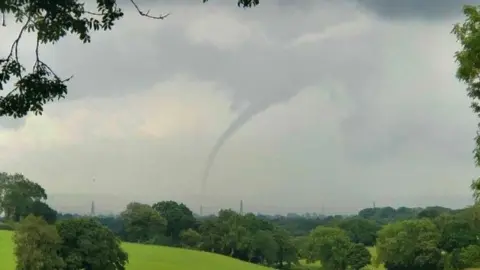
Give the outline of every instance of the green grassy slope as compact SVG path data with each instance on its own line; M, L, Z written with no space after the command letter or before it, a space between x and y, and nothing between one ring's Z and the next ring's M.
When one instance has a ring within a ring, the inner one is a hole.
M155 270L159 269L166 270L188 270L192 269L201 270L209 270L213 269L224 270L267 270L268 268L233 259L228 257L210 253L174 248L125 243L123 248L128 252L130 262L126 270ZM0 231L0 261L2 270L15 270L13 251L12 232L4 231Z

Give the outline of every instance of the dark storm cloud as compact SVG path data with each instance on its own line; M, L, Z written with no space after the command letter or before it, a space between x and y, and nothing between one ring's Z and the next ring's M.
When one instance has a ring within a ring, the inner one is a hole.
M480 4L480 0L401 0L397 1L387 0L353 0L358 2L361 7L365 8L386 19L414 19L437 20L443 20L462 15L462 6L466 4Z

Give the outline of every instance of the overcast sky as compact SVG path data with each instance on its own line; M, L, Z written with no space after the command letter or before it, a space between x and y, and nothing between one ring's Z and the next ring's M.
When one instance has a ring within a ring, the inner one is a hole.
M370 206L374 200L377 206L424 205L436 204L459 207L470 202L469 183L479 173L473 166L472 153L476 124L464 86L456 81L453 54L458 47L450 32L454 22L461 20L461 1L400 1L396 4L388 0L282 1L262 1L258 8L244 10L236 7L235 1L210 0L207 5L197 1L144 1L138 3L151 13L172 12L164 22L139 17L128 4L124 5L126 16L111 32L94 34L92 43L85 45L74 38L67 38L59 43L42 49L43 58L62 75L74 75L67 100L47 106L43 116L28 116L23 121L0 120L0 169L10 172L20 172L44 186L53 197L63 198L55 203L88 206L86 196L101 197L104 193L103 208L120 209L130 200L153 201L169 199L184 201L197 212L200 204L202 176L209 153L218 138L239 115L248 116L221 148L207 180L205 208L234 207L243 198L246 211L284 212L295 211L312 211L349 212ZM0 54L5 55L19 29L7 16L7 27L0 28ZM33 52L33 38L25 37L20 47L27 63Z

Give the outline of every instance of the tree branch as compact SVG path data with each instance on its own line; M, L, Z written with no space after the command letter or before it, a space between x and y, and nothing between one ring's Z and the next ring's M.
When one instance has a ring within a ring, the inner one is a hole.
M157 16L153 16L149 15L150 10L149 10L146 12L142 11L136 3L135 0L130 0L130 1L134 6L140 15L146 17L153 19L158 19L162 20L169 16L171 14L169 13L163 15Z

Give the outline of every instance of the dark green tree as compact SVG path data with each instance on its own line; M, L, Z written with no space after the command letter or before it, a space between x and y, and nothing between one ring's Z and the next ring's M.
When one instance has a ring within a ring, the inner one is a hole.
M124 237L128 242L151 243L159 243L159 241L163 236L168 222L156 211L150 205L133 202L128 204L125 210L120 215L123 221Z
M468 5L464 5L463 10L465 17L463 22L455 24L452 31L460 45L460 49L455 54L455 59L458 65L456 76L459 80L467 85L467 94L471 101L471 107L476 115L480 116L480 59L480 29L478 26L480 22L480 6ZM474 160L476 165L480 167L480 129L475 137ZM477 180L472 183L472 187L476 200L480 199L480 180Z
M451 212L451 209L443 207L438 206L434 206L432 207L427 207L418 213L417 217L420 218L429 218L433 219L441 215L442 214Z
M460 249L466 247L470 245L480 244L479 240L477 238L477 231L469 224L468 220L466 220L460 216L455 216L449 215L447 216L440 216L435 219L436 224L439 229L440 235L439 247L443 250L447 252L451 252L456 249Z
M46 203L41 201L33 201L27 208L27 213L35 216L42 217L46 222L50 224L54 224L56 222L57 218L57 212L53 209Z
M380 230L380 226L373 221L358 217L350 218L343 220L339 222L338 227L344 230L348 235L352 242L357 243L361 243L367 246L374 246L377 232Z
M182 203L178 203L174 201L164 201L156 203L151 207L155 210L167 221L166 236L171 237L175 244L179 242L180 233L185 230L192 228L196 225L196 220L193 215L193 213L186 205Z
M345 270L348 265L348 254L352 243L348 237L346 232L339 228L319 226L312 231L310 235L310 242L309 247L311 250L310 254L314 257L308 259L313 262L319 260L322 262L322 266L327 270Z
M277 258L277 267L281 269L287 268L288 270L293 265L298 263L298 254L292 237L286 230L279 228L275 228L273 231L273 236L278 246L276 260Z
M350 246L350 247L346 256L347 265L349 265L352 270L359 270L370 264L372 259L371 255L367 248L362 244L355 243Z
M38 184L30 180L21 174L14 174L0 173L0 212L4 212L5 218L17 222L23 217L27 216L29 214L29 210L34 202L48 199L44 189Z
M120 240L106 227L101 224L96 220L91 218L75 218L57 222L57 229L62 241L62 246L60 250L60 255L66 264L66 269L79 269L102 270L108 269L115 270L124 270L128 260L128 254L120 247Z
M180 233L180 237L181 243L183 247L192 248L196 248L200 247L202 239L202 236L196 231L190 228Z
M116 0L105 1L97 0L97 8L89 11L85 6L85 1L79 0L60 1L54 0L30 0L26 1L10 0L0 0L0 15L2 19L2 25L6 27L16 23L21 24L21 29L8 54L0 60L0 90L7 90L6 94L0 96L0 116L24 117L29 112L41 114L46 103L63 98L67 95L67 83L71 78L60 78L48 64L41 60L40 53L41 45L48 44L53 44L68 35L75 35L84 43L91 42L91 33L97 31L110 31L117 21L125 15ZM32 32L36 34L36 46L35 53L36 59L33 67L29 70L21 63L18 48L23 36L27 32ZM146 17L154 19L165 19L168 15L153 16L141 9L134 0L129 1L140 15ZM238 0L238 7L251 7L258 4L258 0ZM12 88L6 89L9 83L13 84Z
M277 256L279 252L279 246L276 240L272 231L259 230L255 233L253 237L252 248L252 257L258 258L258 262L266 265L271 266L278 261Z

